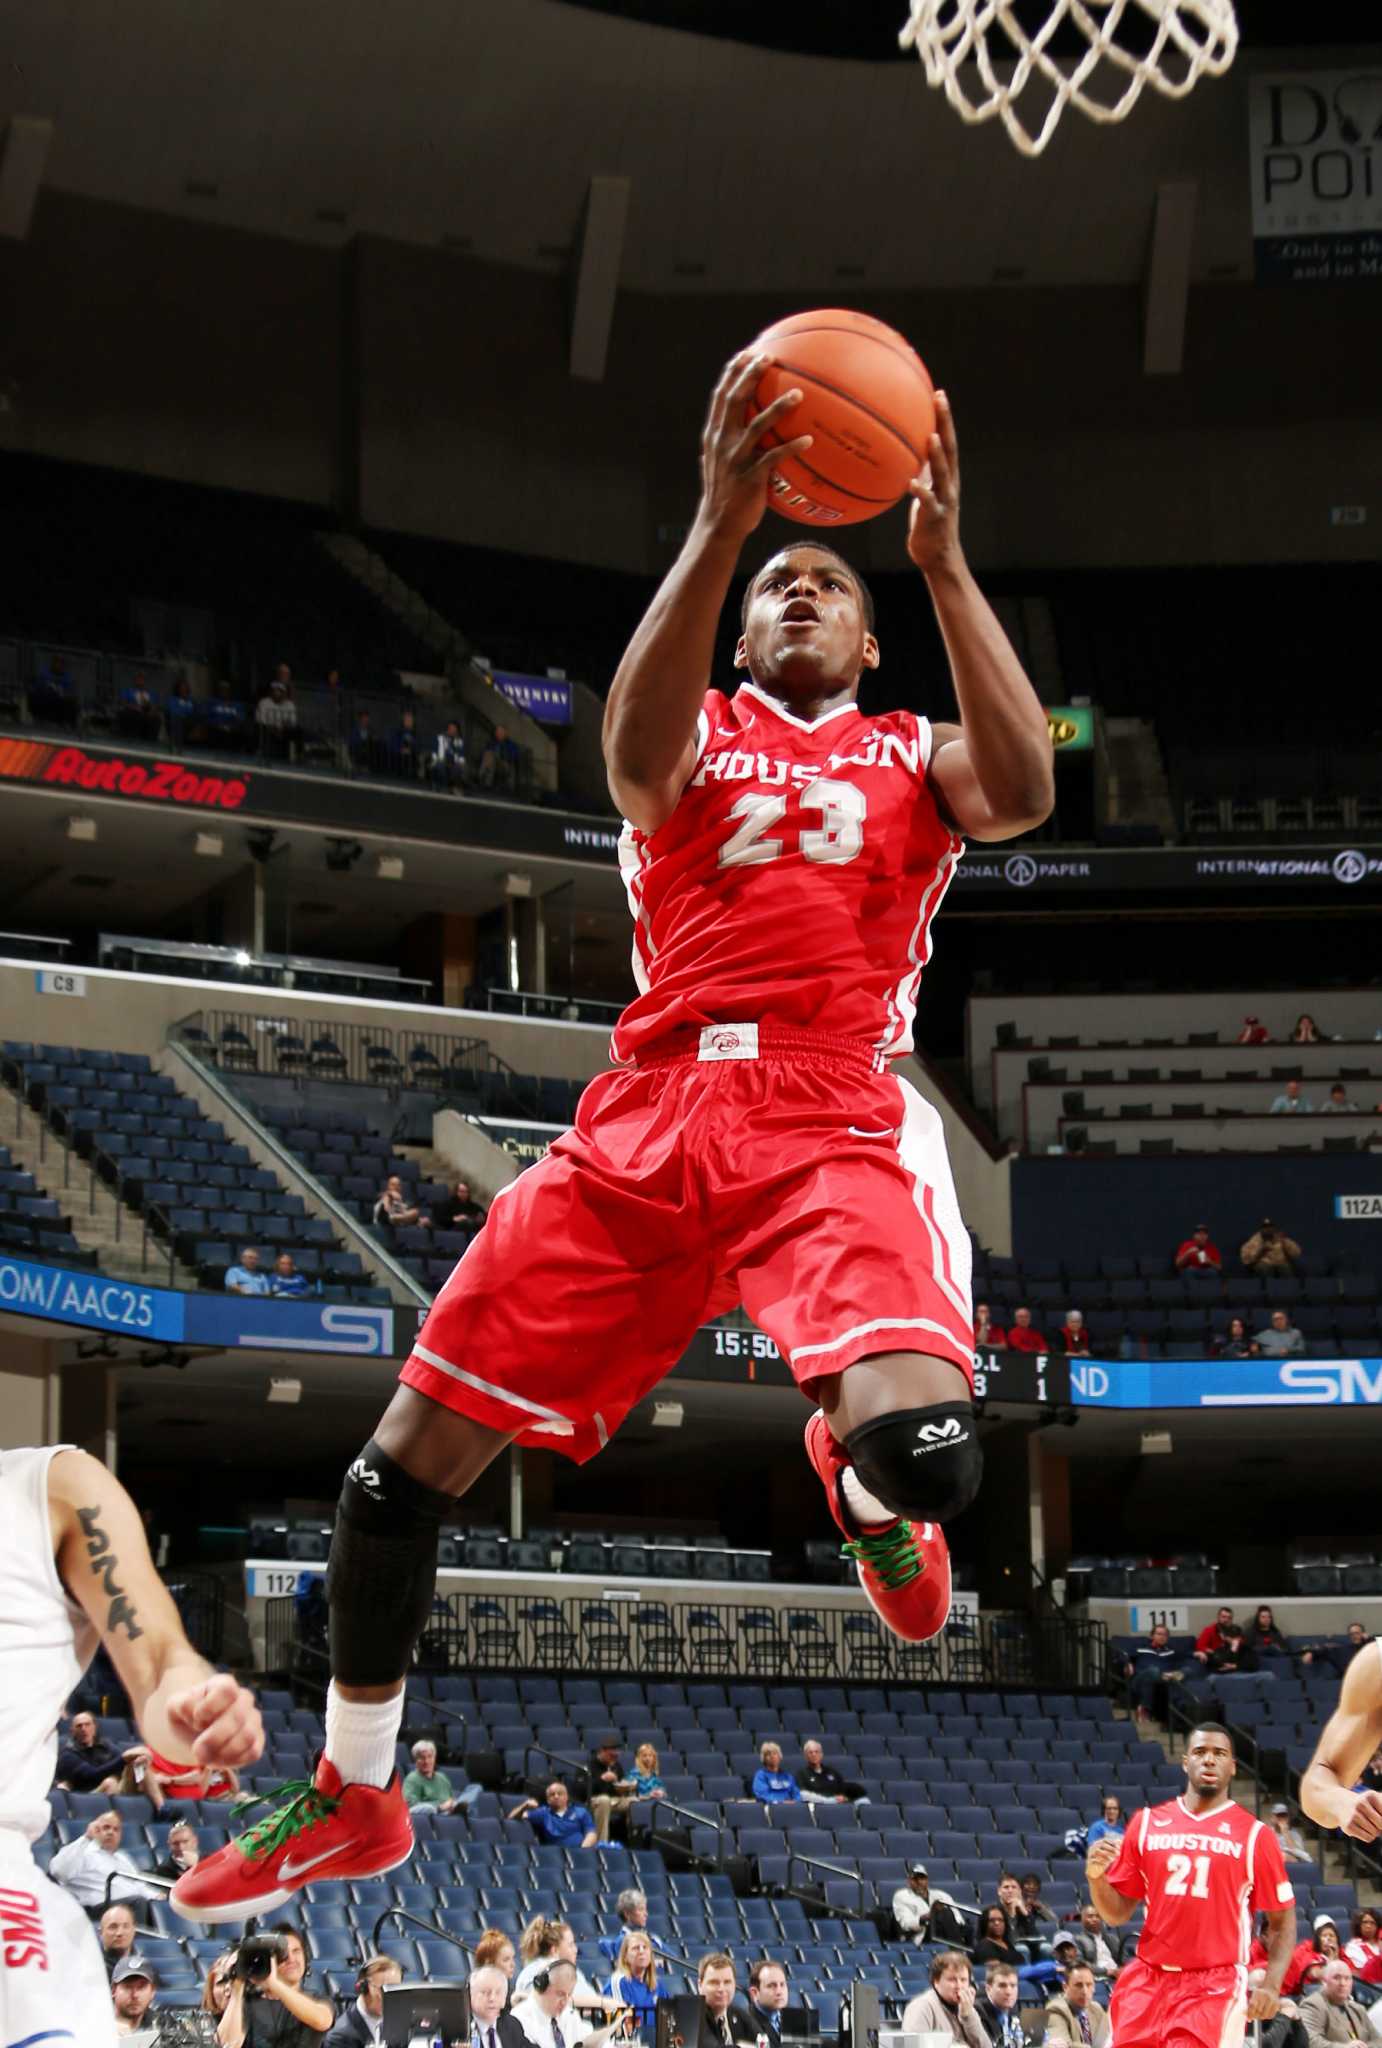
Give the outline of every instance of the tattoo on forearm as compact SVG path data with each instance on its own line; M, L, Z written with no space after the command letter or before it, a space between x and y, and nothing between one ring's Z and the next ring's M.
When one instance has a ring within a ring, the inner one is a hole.
M110 1603L104 1631L111 1636L119 1627L124 1629L130 1642L137 1639L145 1632L138 1624L135 1609L116 1579L119 1562L112 1549L111 1540L99 1523L100 1509L93 1507L79 1507L76 1512L85 1537L93 1575L100 1579Z

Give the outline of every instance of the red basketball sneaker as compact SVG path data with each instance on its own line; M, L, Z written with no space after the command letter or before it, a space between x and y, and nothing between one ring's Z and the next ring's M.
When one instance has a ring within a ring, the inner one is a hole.
M941 1633L949 1614L951 1599L951 1569L947 1542L940 1525L900 1519L862 1529L849 1514L841 1495L840 1478L851 1463L847 1449L835 1437L823 1412L817 1409L805 1427L805 1443L808 1456L824 1486L832 1515L846 1539L842 1553L855 1560L859 1580L872 1606L889 1629L903 1640L922 1643Z
M318 1762L314 1779L285 1783L277 1809L181 1877L169 1897L174 1911L205 1922L241 1919L279 1907L303 1884L334 1879L362 1879L379 1875L409 1860L415 1841L397 1770L385 1789L354 1783L344 1785L334 1765L324 1757Z

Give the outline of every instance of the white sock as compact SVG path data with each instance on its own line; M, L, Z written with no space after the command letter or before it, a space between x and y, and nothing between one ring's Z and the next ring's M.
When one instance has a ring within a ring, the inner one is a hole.
M332 1681L327 1694L325 1753L345 1783L361 1783L381 1788L388 1784L395 1768L395 1751L403 1716L404 1696L402 1685L394 1697L384 1702L368 1703L345 1701Z
M844 1502L854 1520L861 1525L874 1525L895 1522L898 1517L874 1497L863 1485L852 1466L847 1466L841 1476L841 1485Z

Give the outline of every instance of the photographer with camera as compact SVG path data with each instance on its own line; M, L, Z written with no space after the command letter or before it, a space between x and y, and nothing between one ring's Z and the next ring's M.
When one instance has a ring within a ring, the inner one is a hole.
M229 2001L216 2029L219 2048L319 2048L319 2037L328 2033L335 2021L334 2005L304 1985L308 1957L303 1939L295 1929L284 1928L246 1936L235 1952Z

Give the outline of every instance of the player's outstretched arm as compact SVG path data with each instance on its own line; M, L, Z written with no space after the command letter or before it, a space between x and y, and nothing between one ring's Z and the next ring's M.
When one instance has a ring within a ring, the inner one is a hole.
M762 452L758 446L765 431L802 399L800 391L787 391L751 419L751 398L767 360L745 353L733 358L717 383L701 439L701 498L688 539L633 636L616 673L604 712L603 743L610 792L622 815L645 832L655 831L670 815L695 766L697 720L709 682L718 622L744 540L764 517L771 465L810 446L810 435Z
M1382 1796L1369 1790L1359 1794L1352 1789L1370 1758L1382 1744L1382 1677L1376 1652L1356 1654L1346 1670L1337 1707L1322 1732L1314 1757L1301 1781L1301 1803L1306 1813L1320 1826L1339 1829L1356 1840L1373 1841L1382 1837Z
M252 1695L227 1674L219 1674L190 1646L176 1609L153 1564L138 1511L126 1490L98 1460L81 1451L56 1454L49 1466L49 1512L57 1567L65 1586L94 1622L127 1690L142 1734L153 1749L173 1761L237 1767L254 1762L264 1749L262 1723Z
M907 551L926 578L949 658L962 724L936 726L930 777L954 823L968 837L980 840L1006 839L1045 821L1054 806L1054 758L1045 713L1002 627L966 564L959 536L960 474L954 419L947 395L936 393L936 431L931 438L926 469L912 482Z

